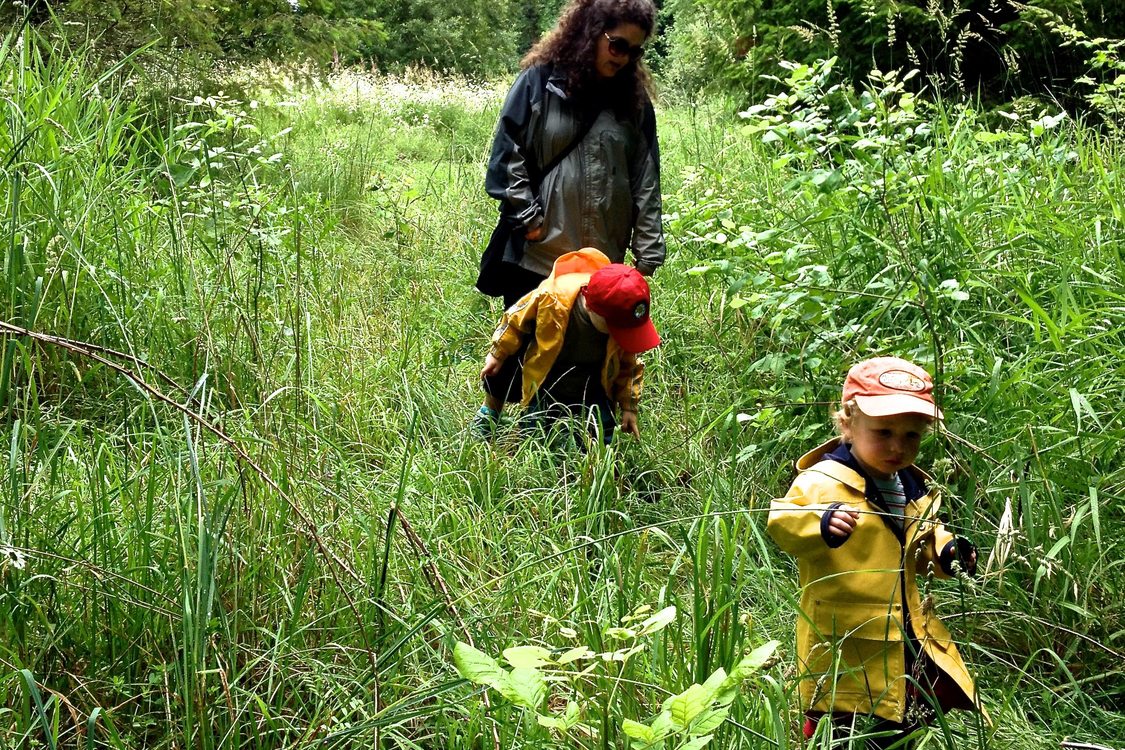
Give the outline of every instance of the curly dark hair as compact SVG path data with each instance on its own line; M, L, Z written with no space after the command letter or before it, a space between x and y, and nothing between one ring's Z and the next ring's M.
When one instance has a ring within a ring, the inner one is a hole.
M596 49L602 34L624 23L633 23L645 32L646 38L651 38L655 28L656 8L652 0L571 0L562 12L556 26L539 40L521 61L521 69L540 64L550 64L566 77L568 94L579 99L600 95L619 108L624 107L638 114L651 98L651 78L640 60L632 61L608 81L600 81L595 70Z

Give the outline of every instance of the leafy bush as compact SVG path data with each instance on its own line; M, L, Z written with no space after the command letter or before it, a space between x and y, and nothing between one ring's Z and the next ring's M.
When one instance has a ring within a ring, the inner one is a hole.
M147 0L138 3L114 0L43 0L25 14L17 3L0 8L0 20L16 23L25 20L65 33L74 43L94 39L106 59L118 58L146 45L154 45L152 54L190 52L206 57L289 60L311 59L321 63L374 64L385 70L399 71L410 66L427 66L438 70L488 76L512 70L523 52L552 25L561 7L561 0L468 0L456 4L433 0L253 0L236 3L194 2L190 0ZM66 24L56 27L51 21L56 16Z
M761 99L759 77L783 58L808 62L836 56L838 71L857 88L862 86L868 69L916 68L925 80L942 93L978 96L989 102L1024 94L1042 95L1077 104L1076 79L1085 73L1085 56L1060 47L1052 23L1061 21L1091 35L1111 38L1125 36L1125 15L1118 4L1099 0L1035 0L1025 3L1006 0L790 0L780 3L733 0L676 0L670 4L672 20L668 69L672 84L688 91L707 84L749 93L751 102Z
M620 625L604 630L604 638L620 647L600 654L583 645L553 649L533 645L508 648L502 654L512 669L506 671L496 660L467 644L458 641L453 651L454 666L463 678L496 691L504 700L534 716L542 734L540 746L572 746L571 738L595 739L601 734L602 747L615 745L611 730L628 737L633 750L656 748L675 748L679 750L699 750L709 744L726 721L744 683L752 679L758 671L773 663L772 655L780 644L773 640L747 654L728 672L720 667L707 680L665 698L656 714L647 722L613 714L621 710L613 699L618 683L632 678L628 667L631 660L646 649L644 640L662 630L678 616L674 606L649 615L651 608L646 606L623 619Z
M946 407L948 431L939 433L949 460L937 461L937 478L953 499L953 523L994 549L989 563L996 596L1035 616L1021 626L1004 620L983 624L968 638L1015 651L1028 660L1044 649L1066 662L1082 656L1108 669L1113 657L1093 646L1119 638L1111 597L1082 580L1123 579L1104 524L1121 522L1121 510L1104 499L1125 481L1117 456L1124 428L1116 394L1124 385L1116 351L1125 344L1120 258L1108 238L1120 231L1124 217L1103 143L1062 114L1001 112L1005 125L992 129L975 111L929 106L906 88L912 75L873 72L861 95L853 96L830 61L785 64L778 94L744 111L742 134L773 170L749 195L724 190L676 215L670 232L693 238L704 261L692 272L723 276L751 353L745 386L756 406L743 419L756 455L798 455L803 448L791 412L793 402L810 404L825 425L843 371L858 358L893 352L932 367ZM1089 642L1058 641L1055 626L1084 633ZM1106 682L1102 696L1119 694Z

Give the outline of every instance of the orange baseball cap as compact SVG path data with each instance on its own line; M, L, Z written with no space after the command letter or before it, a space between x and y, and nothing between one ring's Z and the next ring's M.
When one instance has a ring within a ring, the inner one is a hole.
M895 357L878 357L865 360L856 364L849 370L843 386L842 403L848 403L854 399L858 407L865 415L877 417L904 414L919 414L942 421L943 415L933 399L933 381L929 374L922 368L906 360Z

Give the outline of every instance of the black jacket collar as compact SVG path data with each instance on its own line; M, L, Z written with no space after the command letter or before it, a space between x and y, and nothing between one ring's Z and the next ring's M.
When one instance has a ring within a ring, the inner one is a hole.
M841 443L822 457L827 460L832 460L843 464L863 477L865 485L865 494L867 499L883 510L887 510L887 505L883 499L874 481L851 453L850 446ZM922 477L914 471L907 469L897 473L903 484L904 491L907 502L912 502L926 494L928 490Z

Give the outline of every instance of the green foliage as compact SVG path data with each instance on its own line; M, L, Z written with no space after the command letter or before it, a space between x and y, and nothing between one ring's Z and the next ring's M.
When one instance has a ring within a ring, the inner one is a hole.
M392 33L385 19L379 17L372 3L355 0L295 0L296 8L285 0L253 0L224 6L218 19L219 24L217 34L213 29L214 41L226 52L252 58L295 59L307 58L321 62L335 61L348 63L368 59L387 43Z
M1077 28L1064 22L1057 16L1047 16L1046 25L1067 46L1077 49L1087 61L1088 74L1077 79L1075 83L1085 87L1085 98L1092 110L1099 115L1103 122L1117 134L1125 123L1125 54L1125 40L1098 36L1092 38Z
M416 66L483 77L511 71L522 54L554 21L561 7L561 0L468 0L456 4L431 0L258 0L234 3L198 2L191 0L145 0L139 3L122 0L55 0L38 4L30 13L30 20L77 43L95 38L103 56L110 60L151 43L155 57L189 51L203 59L222 58L293 60L311 59L320 63L365 63L391 71ZM1 11L0 19L15 23L22 19L19 8L12 6Z
M573 737L596 738L599 725L603 732L619 720L620 730L634 750L660 749L697 750L709 744L728 717L732 705L745 683L771 664L779 642L770 641L743 657L729 673L720 667L702 684L693 684L681 693L668 695L651 721L644 722L615 714L618 707L613 698L621 682L630 680L627 664L646 649L641 640L660 632L676 619L676 607L667 607L651 615L647 605L624 618L619 626L606 628L603 635L623 647L598 653L583 645L561 648L522 646L504 649L503 656L513 669L505 671L495 659L460 641L452 652L454 665L460 675L471 682L491 688L511 704L535 715L537 725L551 732L543 740L560 747L570 745ZM544 701L559 707L556 711L544 713ZM557 696L549 696L549 685L554 686ZM613 742L607 735L602 743Z
M1068 662L1080 645L1056 643L1051 627L1081 630L1096 644L1117 640L1112 602L1067 571L1083 570L1082 579L1120 576L1102 526L1109 510L1104 492L1123 481L1116 447L1123 429L1114 394L1121 374L1112 354L1122 343L1120 256L1104 239L1116 233L1125 215L1106 179L1118 147L1081 130L1062 114L1001 112L1006 125L992 128L972 109L944 110L925 105L905 88L909 75L872 73L865 91L853 97L828 62L786 65L780 93L743 112L742 136L771 168L755 192L771 196L769 202L727 190L675 217L671 231L697 239L714 260L696 266L695 273L720 274L728 280L728 303L737 313L753 355L746 382L757 403L744 417L756 453L795 455L801 449L786 405L796 400L819 405L834 401L840 373L856 359L889 351L928 364L938 376L948 419L938 477L954 499L954 527L976 532L993 551L988 567L998 598L1027 608L1031 628L982 623L966 637L1031 658L1043 648ZM1088 657L1110 670L1111 655ZM1117 689L1103 684L1105 698Z
M373 14L396 32L379 49L372 52L380 66L394 68L406 64L417 64L437 70L471 72L481 75L509 69L519 57L518 44L526 38L528 32L521 18L522 4L511 0L466 0L454 4L419 0L380 0L371 4Z
M498 309L471 290L474 266L496 215L480 184L505 85L419 75L389 77L351 71L323 77L266 64L231 74L226 96L190 90L170 100L126 60L108 72L92 52L31 31L0 43L3 292L0 298L0 744L100 747L451 747L632 746L669 729L678 743L748 750L795 747L798 709L788 664L764 671L751 659L752 690L726 704L739 664L763 641L792 639L793 570L764 533L767 502L791 480L793 458L832 433L827 414L846 364L874 351L906 354L936 368L947 419L922 461L943 487L948 521L981 545L983 578L932 586L931 595L977 674L994 728L955 713L925 743L1035 750L1071 737L1105 744L1125 734L1121 712L1122 468L1121 146L1119 140L1025 101L994 114L924 105L900 74L876 75L862 96L828 63L787 66L770 85L779 95L754 111L713 97L659 111L670 258L654 279L654 315L666 343L647 356L642 438L561 457L524 441L476 444L465 428L480 395L477 374ZM488 708L450 668L457 643L471 640L481 654L497 655Z
M673 14L669 59L666 64L671 83L681 90L692 91L705 87L748 93L752 102L763 96L759 76L770 71L779 60L791 59L807 63L830 57L838 58L838 71L856 87L862 87L868 69L918 68L932 87L947 95L967 95L994 102L1023 94L1052 96L1069 103L1078 103L1075 80L1083 74L1083 57L1059 46L1053 23L1066 23L1092 36L1119 38L1125 34L1125 17L1117 4L1094 0L1035 0L1025 3L1003 0L793 0L778 3L738 0L679 0L669 4Z

